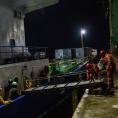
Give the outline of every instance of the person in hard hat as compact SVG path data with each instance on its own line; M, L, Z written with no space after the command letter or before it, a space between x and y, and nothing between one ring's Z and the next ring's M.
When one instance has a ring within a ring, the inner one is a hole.
M106 66L107 77L107 81L108 89L110 89L114 88L113 77L113 71L114 73L116 66L115 68L115 64L112 58L112 54L107 54L107 60L108 62Z
M107 55L106 57L107 54L105 50L101 50L100 53L100 62L104 63L103 64L103 68L104 70L106 63L107 65Z
M90 80L91 78L91 74L92 64L88 63L86 65L86 72L87 80Z
M11 85L13 81L14 80L10 78L6 84L4 88L4 93L5 91L4 96L5 100L9 99L8 98L10 88L11 90Z
M92 64L93 66L93 72L94 70L93 75L94 79L98 79L99 68L98 68L97 64Z
M8 99L12 100L13 99L17 98L19 96L18 89L17 90L18 85L17 82L13 81L11 87L11 89L9 91L9 95Z
M5 100L7 100L9 95L9 91L12 87L12 83L15 82L19 83L18 82L18 77L12 77L14 78L10 78L7 83L4 89L5 94L4 95Z
M99 69L99 75L98 75L101 80L101 78L104 79L106 82L106 70L107 60L106 56L107 58L106 54L107 56L107 54L105 50L101 50L100 53L100 59L97 65Z

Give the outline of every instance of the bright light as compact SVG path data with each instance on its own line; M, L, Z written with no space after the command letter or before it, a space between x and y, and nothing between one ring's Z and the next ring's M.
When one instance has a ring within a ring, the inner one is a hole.
M82 29L81 32L81 34L85 34L86 32L86 30Z

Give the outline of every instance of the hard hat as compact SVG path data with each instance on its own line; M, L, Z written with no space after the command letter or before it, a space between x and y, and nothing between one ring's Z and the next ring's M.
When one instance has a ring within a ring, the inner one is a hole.
M17 87L17 82L12 82L12 85L16 85Z

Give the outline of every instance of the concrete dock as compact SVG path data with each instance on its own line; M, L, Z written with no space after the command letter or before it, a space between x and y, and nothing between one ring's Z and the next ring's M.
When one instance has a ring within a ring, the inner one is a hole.
M118 97L104 96L95 96L91 95L93 96L89 96L86 98L82 98L81 101L77 107L74 114L72 118L118 118Z

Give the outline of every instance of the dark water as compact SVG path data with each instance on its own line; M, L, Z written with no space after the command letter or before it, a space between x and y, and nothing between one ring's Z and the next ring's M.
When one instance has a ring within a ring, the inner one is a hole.
M61 100L56 103L58 104L56 104L49 109L48 108L48 112L46 112L41 115L41 114L36 117L39 118L72 118L73 112L73 108L72 97L71 90L69 93L64 96ZM78 104L83 94L83 90L82 89L78 89Z
M72 88L65 88L60 90L60 89L52 91L38 92L40 91L34 92L32 92L20 97L16 101L9 105L3 106L5 107L0 108L0 118L72 118L73 111L72 94ZM83 93L83 90L78 88L77 91L78 95L78 99L79 101Z
M71 96L69 96L65 101L56 107L45 116L42 118L71 118L71 117L73 113L72 105Z

